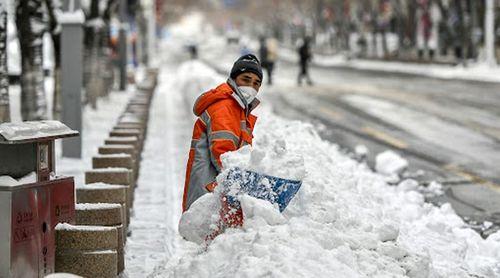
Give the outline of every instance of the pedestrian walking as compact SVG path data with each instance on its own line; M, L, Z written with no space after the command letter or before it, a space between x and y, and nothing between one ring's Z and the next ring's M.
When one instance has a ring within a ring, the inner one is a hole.
M419 5L416 12L417 18L416 33L417 37L417 41L418 55L419 59L423 59L425 51L428 50L430 60L433 60L438 48L439 34L439 26L442 16L438 5L434 1L424 0L419 0Z
M236 150L246 145L252 144L252 134L257 118L251 112L260 102L256 97L261 85L263 77L261 65L258 59L252 53L241 57L235 62L231 70L230 76L227 81L201 95L194 104L193 112L198 118L195 122L187 166L182 208L184 213L199 198L203 195L214 190L217 185L216 177L222 170L220 156L227 152ZM241 209L236 217L236 222L242 221Z
M268 84L272 86L272 76L277 58L278 44L277 40L273 38L266 39L262 37L260 40L260 45L259 54L262 68L266 70L268 78Z
M259 56L262 68L267 71L268 76L270 75L270 71L272 71L272 67L270 70L270 62L268 59L269 52L267 44L267 41L265 37L260 37L259 42Z
M297 52L298 50L300 71L298 77L298 85L300 86L302 84L302 80L305 76L308 85L312 85L312 81L308 70L309 63L312 59L312 56L310 46L310 38L306 36L302 42L297 50Z

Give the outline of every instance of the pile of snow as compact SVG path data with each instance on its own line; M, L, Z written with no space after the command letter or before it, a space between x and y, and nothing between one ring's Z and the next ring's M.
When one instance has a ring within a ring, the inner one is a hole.
M500 232L494 233L485 240L468 227L447 203L439 208L424 201L424 196L417 191L417 181L405 180L395 187L387 184L385 175L372 172L366 165L361 164L341 153L337 146L321 139L314 126L297 121L291 121L278 117L267 110L261 112L255 131L254 145L222 156L224 167L237 166L282 177L302 179L303 183L299 192L282 214L267 202L247 196L241 198L245 222L241 229L229 229L214 239L208 246L186 243L184 250L170 258L164 267L159 268L155 274L159 277L232 277L236 275L246 277L376 277L496 277L500 276ZM204 222L205 227L212 228L218 216L218 200L214 194L207 194L192 205L190 212ZM392 173L402 168L402 160L390 160L384 164L384 171ZM194 77L185 79L191 89L208 86ZM200 90L185 92L185 95L200 94ZM193 234L199 243L203 242L203 237ZM187 229L190 223L184 223Z
M0 186L16 186L21 184L15 179L9 176L3 175L4 176L0 176Z
M252 153L266 152L282 145L277 138L284 138L288 150L304 158L305 174L301 190L282 215L276 213L269 203L249 197L243 198L242 205L245 217L245 223L242 229L232 229L216 238L204 253L196 249L173 262L167 270L172 276L210 277L229 276L236 273L256 277L272 273L273 276L336 277L349 277L386 275L418 277L440 276L444 277L476 275L490 277L500 274L500 232L484 240L475 232L469 229L448 204L438 207L424 202L424 197L416 191L416 182L407 180L397 187L390 187L385 183L384 178L340 153L336 146L320 139L312 126L299 122L291 122L269 114L261 116L255 134L256 143L253 149L245 149L223 156L223 162L242 161L241 156L252 158ZM259 144L259 138L267 138L268 146ZM271 159L266 163L269 168L273 168Z
M264 135L254 142L254 147L246 146L236 152L223 154L221 158L224 170L217 178L218 186L214 193L206 194L193 203L188 211L182 215L179 225L179 232L184 239L200 244L204 243L206 238L218 229L218 224L220 216L222 184L227 184L223 181L227 178L228 170L235 168L244 169L267 175L290 180L301 180L305 177L304 158L296 151L287 149L286 140L279 140L272 142L268 136ZM260 200L247 195L239 196L238 197L242 207L245 219L259 218L259 222L276 224L285 222L277 207L266 201ZM226 189L236 192L240 189L240 184L233 184L235 188ZM246 225L251 222L247 221Z
M376 161L375 168L377 172L388 176L401 174L403 171L407 169L408 165L408 161L400 156L400 155L390 150L388 150L381 153L376 156Z
M199 244L203 244L209 235L216 231L218 229L218 225L220 218L219 212L221 208L221 203L217 193L207 193L194 202L190 207L189 210L182 214L179 225L179 232L182 237L187 240Z
M356 145L354 151L355 157L358 161L362 161L366 160L367 157L369 153L369 149L364 145Z
M0 177L0 186L16 186L25 184L29 184L33 183L37 181L37 176L36 172L31 172L25 176L18 179L14 179L13 177L5 175L1 176Z
M304 160L302 155L295 149L289 149L285 140L281 139L272 138L266 134L262 134L262 136L256 137L253 143L253 147L248 145L233 153L226 153L221 156L221 159L224 169L228 169L236 167L253 171L259 173L291 180L302 180L305 175Z
M27 121L29 122L16 123L12 123L12 122L0 124L0 135L4 137L7 140L14 141L26 139L40 138L58 135L63 135L74 134L75 132L68 127L62 123L58 121Z

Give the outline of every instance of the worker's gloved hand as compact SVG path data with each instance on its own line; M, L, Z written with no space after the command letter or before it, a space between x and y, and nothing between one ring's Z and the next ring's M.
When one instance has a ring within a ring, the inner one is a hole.
M229 203L226 196L225 195L221 195L221 213L220 211L221 220L225 227L230 228L234 228L241 227L243 224L243 214L241 206L237 203Z
M207 244L217 237L220 234L224 232L226 228L237 228L243 226L243 214L241 206L235 206L235 203L232 204L228 202L226 195L221 194L220 199L221 206L219 211L220 217L219 221L215 230L211 233L205 237L205 242Z
M206 190L210 191L208 192L213 192L217 186L217 182L215 180L214 182L210 183L205 186Z

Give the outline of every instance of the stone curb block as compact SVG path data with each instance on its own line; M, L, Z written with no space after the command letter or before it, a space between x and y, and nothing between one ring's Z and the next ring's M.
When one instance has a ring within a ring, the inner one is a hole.
M56 263L55 270L58 272L66 272L76 274L85 277L98 277L102 278L115 277L117 276L117 251L113 250L107 250L103 251L96 251L90 252L80 251L66 251L56 252Z
M128 169L124 168L105 168L103 169L96 169L90 170L85 172L85 184L97 183L101 182L102 183L118 185L127 185L127 208L131 208L133 199L133 192L132 171ZM129 213L127 213L127 219L129 219Z
M92 160L92 166L94 169L111 168L125 168L131 170L132 170L134 165L132 156L128 154L112 154L110 155L98 155L93 157Z
M129 222L129 214L126 203L127 203L127 192L128 186L122 185L113 185L102 183L95 183L76 187L76 197L77 203L112 203L121 204L122 208L122 215L123 217L122 222L126 227Z
M116 227L92 226L81 226L65 224L58 224L56 227L56 231L55 235L56 237L57 251L68 250L93 251L98 250L116 250L118 246L118 236Z
M107 226L114 226L121 225L123 222L122 208L121 204L101 203L80 203L75 205L76 223L78 225Z
M99 146L98 153L101 154L128 154L132 156L134 165L133 170L133 176L137 176L136 175L135 173L139 173L140 163L138 150L134 147L130 145L105 145L100 147Z

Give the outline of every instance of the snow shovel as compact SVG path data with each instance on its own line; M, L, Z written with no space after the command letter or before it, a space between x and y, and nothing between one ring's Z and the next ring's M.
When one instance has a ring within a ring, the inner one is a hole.
M283 212L301 187L303 181L285 179L263 174L235 167L229 170L227 175L222 184L223 188L221 196L221 208L220 213L221 221L216 230L206 237L205 241L209 242L225 230L225 228L235 228L243 226L243 214L241 205L238 199L240 195L245 194L260 199L268 201L273 204L277 204L281 213Z
M244 194L260 199L268 201L273 204L277 204L281 213L283 212L300 188L302 184L302 181L285 179L255 172L235 167L230 169L222 185L223 187L223 191L229 205L236 208L240 207L238 196Z

